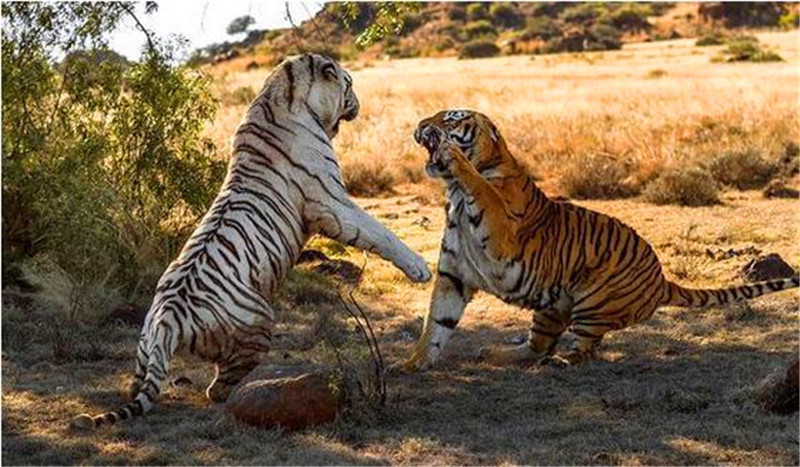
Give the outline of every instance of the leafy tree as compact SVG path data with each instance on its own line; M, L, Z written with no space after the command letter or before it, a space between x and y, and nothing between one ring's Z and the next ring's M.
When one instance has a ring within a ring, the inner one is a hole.
M227 35L234 35L246 32L251 25L255 24L255 20L252 16L248 15L244 15L233 19L226 29Z
M209 90L209 79L195 71L174 65L178 44L162 41L143 28L137 17L141 6L130 3L26 3L3 3L2 60L3 270L13 262L45 256L69 277L76 289L99 283L130 296L138 292L149 292L156 278L178 250L187 233L213 200L224 175L224 163L217 159L214 144L200 133L206 123L212 120L217 106ZM129 62L108 49L107 38L125 17L139 24L147 43L138 62ZM144 14L154 10L153 4L145 4ZM64 57L56 66L56 57Z
M383 2L365 3L348 1L332 5L332 12L341 18L346 25L355 31L361 31L356 38L356 44L363 47L371 45L387 36L392 34L399 35L403 33L406 19L421 10L420 2Z

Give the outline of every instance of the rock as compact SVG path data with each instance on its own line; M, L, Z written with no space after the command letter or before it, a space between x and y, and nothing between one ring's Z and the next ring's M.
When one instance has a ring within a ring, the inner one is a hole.
M741 274L747 281L754 282L792 277L795 273L792 267L787 264L778 254L773 253L765 256L760 257L750 261L741 269Z
M312 249L304 249L300 254L297 261L298 264L305 263L315 262L320 261L328 261L329 259L325 254L318 250Z
M778 179L774 179L768 184L763 191L764 198L796 198L800 197L800 191L787 185L786 181Z
M270 366L258 367L239 384L231 393L226 403L225 410L242 422L259 427L269 428L278 426L291 431L334 420L343 403L343 389L333 370L305 365L291 366Z
M754 390L754 395L764 410L780 414L790 414L797 411L800 407L800 390L798 385L800 381L800 360L797 355L794 355L785 369L779 369L774 372L757 384Z

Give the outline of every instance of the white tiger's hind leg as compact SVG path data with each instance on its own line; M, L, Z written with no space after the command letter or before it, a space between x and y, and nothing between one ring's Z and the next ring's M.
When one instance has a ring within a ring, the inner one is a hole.
M137 349L136 362L136 367L133 381L131 382L128 390L128 394L131 399L135 399L141 390L145 380L148 360L148 356L145 349L147 344L146 341L146 335L144 332L140 338Z
M136 416L140 416L152 409L159 397L163 383L167 376L171 359L178 347L177 337L170 326L162 322L157 325L152 338L148 342L150 348L146 350L148 357L145 378L139 387L139 391L134 401L115 411L93 416L85 413L74 418L70 424L72 428L81 429L95 428L105 424L112 424L120 420L125 420Z
M233 388L259 364L259 357L258 353L248 352L241 352L224 361L217 362L215 366L216 372L215 378L206 390L207 397L213 402L224 402L227 398Z

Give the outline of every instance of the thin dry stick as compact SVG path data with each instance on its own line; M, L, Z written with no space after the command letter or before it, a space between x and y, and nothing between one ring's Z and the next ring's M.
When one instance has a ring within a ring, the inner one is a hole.
M285 17L290 23L293 32L292 36L294 40L296 46L299 52L305 52L305 47L301 44L300 39L298 32L298 27L295 23L291 14L289 6L289 2L285 2Z
M302 2L302 5L312 23L313 26L317 34L321 39L323 43L325 50L329 50L329 47L327 39L327 35L323 34L322 33L317 23L315 18L311 14L306 4Z
M357 329L360 331L367 344L375 369L375 379L379 396L378 405L382 407L385 405L386 397L386 384L384 376L384 366L377 339L366 314L355 299L354 294L356 288L363 274L366 267L366 257L365 262L360 269L354 285L349 292L350 299L358 311L358 314L352 311L340 292L339 297L347 312L356 322ZM358 315L362 317L367 326L363 325Z

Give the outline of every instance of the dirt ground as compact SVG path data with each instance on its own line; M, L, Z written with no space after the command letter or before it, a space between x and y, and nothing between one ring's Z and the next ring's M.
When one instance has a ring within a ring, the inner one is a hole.
M482 364L475 357L480 346L508 344L525 333L531 315L483 294L469 308L441 362L425 374L390 376L388 406L381 414L357 414L328 425L295 433L251 428L226 420L202 395L212 370L199 362L178 360L170 377L187 376L191 384L168 387L158 407L144 418L86 434L69 432L68 421L77 414L114 408L123 401L120 390L132 375L137 328L116 323L92 324L55 319L30 296L3 295L2 463L8 464L688 464L798 465L798 415L781 416L763 412L751 397L753 386L798 351L798 294L796 290L753 300L750 305L702 310L662 309L647 323L609 334L601 345L599 360L573 367L500 368ZM737 270L755 255L748 247L783 256L795 270L800 266L800 214L796 200L764 200L758 192L727 192L722 205L705 208L658 207L638 201L587 202L579 204L617 216L638 230L655 248L669 276L682 284L699 287L742 283ZM419 333L432 286L410 284L396 268L371 256L356 295L376 328L379 344L391 362L406 356ZM412 193L397 197L357 201L435 265L443 221L442 207ZM326 306L312 297L316 290L296 278L289 280L287 293L300 307L281 306L275 349L267 359L272 362L315 360L325 346L312 340L316 309ZM318 238L310 244L334 258L364 264L364 255ZM341 333L354 332L346 316L333 317ZM728 259L712 259L731 249L735 253ZM301 346L292 336L312 339Z

